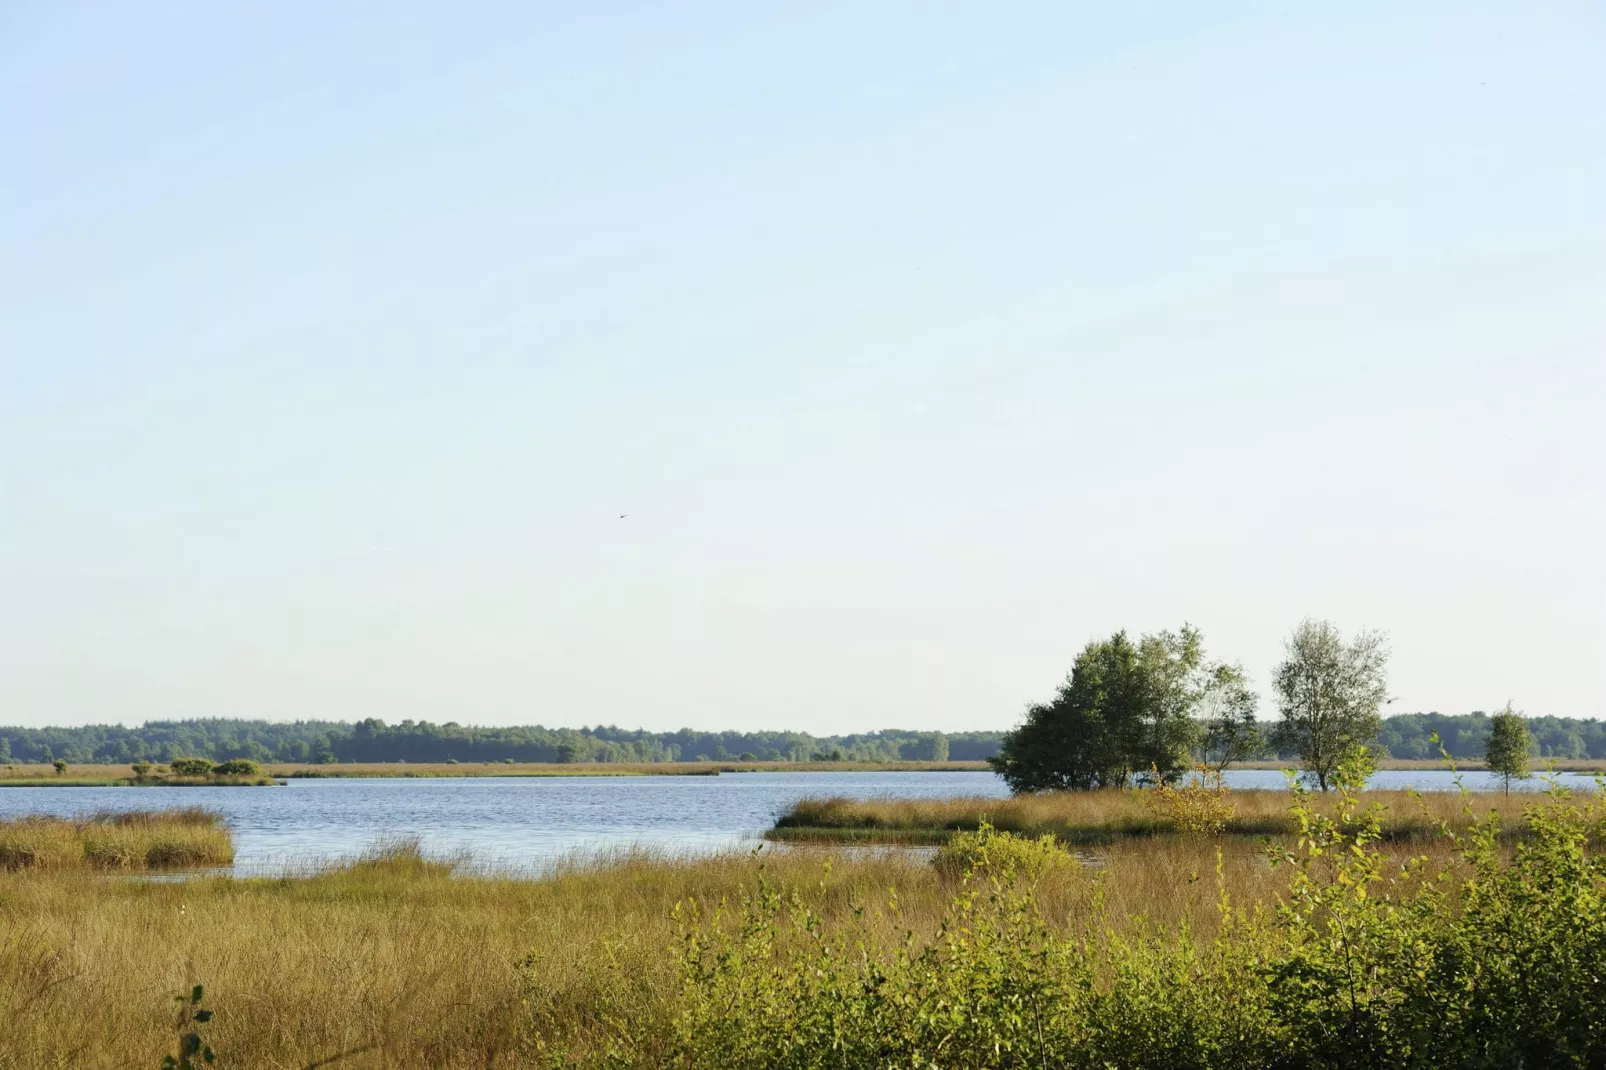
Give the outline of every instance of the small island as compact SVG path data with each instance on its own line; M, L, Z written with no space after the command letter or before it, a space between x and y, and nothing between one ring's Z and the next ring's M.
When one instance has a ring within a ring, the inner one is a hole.
M74 766L61 758L50 764L13 765L0 768L0 787L125 787L256 786L278 786L285 782L264 772L258 763L249 759L234 759L215 763L205 758L181 756L164 765L143 761L126 766Z

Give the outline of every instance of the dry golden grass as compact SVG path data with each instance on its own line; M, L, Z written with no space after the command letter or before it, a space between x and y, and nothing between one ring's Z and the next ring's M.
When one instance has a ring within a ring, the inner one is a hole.
M1034 836L1050 833L1071 845L1107 843L1126 838L1161 835L1174 831L1174 823L1151 791L1115 789L1091 792L1061 792L1003 798L966 797L924 800L823 798L802 800L778 820L771 839L797 841L939 842L956 830L974 830L986 821L998 829ZM1432 793L1413 794L1406 791L1373 791L1360 794L1361 805L1380 804L1384 809L1383 831L1386 839L1431 839L1445 822L1453 829L1465 828L1476 815L1499 811L1507 827L1515 828L1524 803L1534 801L1531 795ZM1287 791L1237 790L1225 793L1233 811L1225 830L1228 835L1260 837L1294 833Z
M160 811L93 815L81 820L34 816L0 822L0 870L81 870L85 868L131 870L188 868L227 864L233 860L232 838L218 815L199 808Z
M857 905L867 905L874 929L894 943L907 930L929 937L957 887L916 853L770 848L757 860L743 853L688 861L633 854L567 867L539 882L458 876L403 846L337 872L310 878L145 882L64 871L0 873L0 1068L156 1066L172 1043L173 995L199 982L217 1016L205 1029L224 1066L297 1067L359 1048L341 1067L537 1066L540 1038L559 1038L599 1052L609 1042L611 1015L669 1022L682 992L674 955L676 903L695 900L708 913L754 889L761 869L775 885L795 888L830 921L845 921ZM1205 840L1130 841L1099 852L1096 865L1057 867L1038 886L1046 916L1057 926L1187 921L1202 939L1215 931L1216 848ZM1270 903L1288 876L1241 846L1223 855L1223 883L1236 904Z

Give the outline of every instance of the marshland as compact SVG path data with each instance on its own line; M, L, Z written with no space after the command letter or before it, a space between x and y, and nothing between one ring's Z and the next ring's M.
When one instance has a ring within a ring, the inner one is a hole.
M1395 797L1283 795L1280 801L1302 835L1276 831L1261 845L1218 834L1129 837L1074 855L1026 808L987 814L1020 826L1021 836L991 824L953 838L937 854L764 847L694 856L629 849L564 859L537 879L494 877L396 840L311 876L244 879L198 873L178 882L138 879L164 863L155 845L178 828L212 836L207 862L227 860L227 832L200 812L6 822L0 844L52 844L50 856L0 871L0 1067L156 1066L176 1046L174 997L201 985L210 1020L194 1028L226 1066L503 1066L882 1066L945 1050L954 1066L1342 1066L1370 1054L1443 1056L1449 1020L1466 1066L1591 1052L1603 1013L1596 967L1606 959L1605 872L1589 845L1603 818L1595 795L1441 796L1432 815L1471 811L1432 838L1385 838ZM1352 962L1331 959L1329 938L1348 932ZM1512 971L1528 971L1538 986L1511 988ZM126 846L110 853L85 845L119 837ZM1365 977L1358 996L1334 969Z

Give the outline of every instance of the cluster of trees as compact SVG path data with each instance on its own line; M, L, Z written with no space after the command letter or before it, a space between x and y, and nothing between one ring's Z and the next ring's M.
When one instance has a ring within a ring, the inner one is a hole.
M1417 732L1428 746L1436 729L1454 757L1486 757L1492 769L1510 778L1525 775L1529 753L1535 746L1529 723L1508 707L1490 718L1480 713L1459 719L1417 714L1382 720L1381 709L1387 701L1387 645L1381 633L1364 631L1347 640L1330 622L1305 620L1293 631L1270 681L1279 720L1266 725L1257 718L1257 698L1241 665L1208 660L1199 631L1190 627L1131 639L1124 631L1086 645L1052 701L1028 708L1024 724L1006 735L992 763L1015 792L1123 786L1135 780L1174 780L1197 762L1218 770L1236 761L1267 756L1294 760L1326 791L1342 760L1360 750L1372 758L1390 756L1389 739L1415 757ZM1545 748L1550 725L1545 724L1537 746Z
M134 728L110 725L63 728L0 727L0 762L51 762L59 758L76 764L158 762L195 755L213 760L247 759L259 762L441 762L445 761L614 762L685 761L816 761L981 760L996 752L1001 732L954 733L893 730L838 736L818 736L795 732L700 732L689 729L659 733L605 726L576 729L529 726L485 728L458 724L405 721L392 725L373 718L351 724L308 720L288 723L209 719L150 723Z
M1029 707L1024 725L1006 735L992 763L1016 792L1120 786L1153 775L1170 779L1187 768L1196 750L1212 751L1223 764L1243 757L1258 746L1254 697L1239 666L1207 661L1199 631L1185 626L1180 631L1147 635L1133 641L1124 631L1087 645L1052 701Z

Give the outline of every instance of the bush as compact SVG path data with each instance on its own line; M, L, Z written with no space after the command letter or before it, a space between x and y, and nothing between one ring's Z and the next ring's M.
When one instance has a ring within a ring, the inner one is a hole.
M1182 785L1176 786L1155 775L1153 792L1147 797L1151 810L1181 833L1192 836L1220 836L1234 815L1236 809L1222 772L1198 766Z
M208 759L197 757L180 757L172 760L169 765L174 776L205 776L210 775L213 769L213 763Z
M261 775L260 766L254 760L239 758L219 763L210 770L215 774L227 776L256 777Z
M1049 869L1075 862L1075 858L1049 833L1035 839L996 830L984 820L978 830L957 832L939 848L933 863L941 872L954 877L988 875L1007 880L1017 877L1033 882Z
M54 760L52 764L55 771L59 776L65 774L68 768L68 762L64 759L59 758Z

